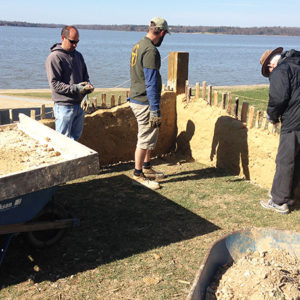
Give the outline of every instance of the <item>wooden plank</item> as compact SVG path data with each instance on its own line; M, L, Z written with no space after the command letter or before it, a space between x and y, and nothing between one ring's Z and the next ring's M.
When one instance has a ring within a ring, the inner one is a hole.
M34 110L30 110L30 117L35 120L36 120L36 111Z
M200 86L199 82L197 82L195 88L195 98L198 99L200 98Z
M185 82L185 92L186 100L188 97L188 92L189 82L187 79Z
M116 106L115 103L115 95L112 95L111 98L111 103L110 107L115 107Z
M248 125L249 128L253 128L254 124L254 118L255 108L254 106L250 106L249 112Z
M242 123L246 123L247 121L247 117L248 113L249 105L247 102L243 102L242 104L241 115L241 121Z
M227 94L226 93L222 93L222 109L224 109L225 111L226 106L226 102Z
M234 115L234 116L237 120L238 118L238 113L239 103L239 99L237 96L235 99Z
M10 123L13 123L14 122L13 117L13 109L9 109L9 119Z
M97 109L97 97L92 97L92 109L94 113Z
M57 229L61 229L73 227L74 223L74 219L62 219L64 220L60 220L45 222L36 222L20 223L16 224L4 225L0 226L0 234L18 233L25 232L39 231L46 230Z
M258 128L259 128L260 125L261 111L257 111L256 116L255 123L255 127Z
M265 111L263 114L263 118L261 128L263 130L265 130L267 125L267 114Z
M214 106L218 106L218 91L214 91Z
M232 113L232 96L231 92L228 92L228 102L227 109L227 113L231 115Z
M208 104L211 105L212 105L212 87L210 84L208 87Z
M101 95L102 99L101 97L102 101L101 106L102 108L106 108L107 107L106 100L106 94L104 93Z
M191 87L187 87L187 102L190 102L191 98L192 87L191 89Z
M41 105L41 111L40 116L41 114L41 119L45 119L46 118L45 115L45 104Z
M205 100L206 96L206 81L203 81L202 84L202 99Z

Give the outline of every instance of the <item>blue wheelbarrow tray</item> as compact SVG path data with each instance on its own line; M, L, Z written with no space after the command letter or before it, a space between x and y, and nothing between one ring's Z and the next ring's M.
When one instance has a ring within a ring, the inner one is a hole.
M30 118L23 114L19 114L19 122L12 124L0 126L0 128L12 127L16 127L41 144L46 144L60 153L61 157L60 161L56 163L45 165L24 171L7 174L0 176L0 234L8 234L14 232L14 227L20 229L19 225L31 220L41 211L52 197L58 185L62 184L75 179L99 173L99 160L97 152L63 135L35 120Z
M300 260L300 234L296 232L269 228L252 228L252 229L237 231L225 236L214 243L207 255L202 266L196 275L192 287L186 300L201 300L205 299L206 291L207 288L213 279L218 269L225 264L230 264L246 254L249 251L267 251L271 249L283 249L289 252L289 254Z

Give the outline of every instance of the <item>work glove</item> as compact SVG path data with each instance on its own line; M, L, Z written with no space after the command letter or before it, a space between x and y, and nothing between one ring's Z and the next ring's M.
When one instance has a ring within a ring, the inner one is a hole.
M267 113L266 117L268 122L270 122L270 123L275 125L275 124L279 123L279 120L273 121L275 120L271 120L269 115Z
M75 93L77 93L81 95L85 95L90 93L93 92L94 88L89 82L81 82L77 84L73 84L72 89Z
M80 105L82 109L86 112L88 112L89 108L89 102L88 95L85 95L85 96L81 102L81 105Z
M150 116L149 123L149 127L151 127L155 128L160 127L161 123L161 117L160 110L151 111L150 109Z

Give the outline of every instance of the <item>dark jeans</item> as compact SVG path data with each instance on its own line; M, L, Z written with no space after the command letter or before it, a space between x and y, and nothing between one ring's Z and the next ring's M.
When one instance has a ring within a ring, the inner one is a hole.
M273 202L279 205L283 204L293 197L292 192L293 188L293 184L295 164L296 157L300 149L300 131L293 131L288 133L283 133L280 135L280 139L276 161L276 169L273 181L271 192Z

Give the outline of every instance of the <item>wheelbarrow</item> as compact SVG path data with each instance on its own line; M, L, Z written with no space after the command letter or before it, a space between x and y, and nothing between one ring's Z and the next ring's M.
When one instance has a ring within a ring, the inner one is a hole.
M28 240L33 245L37 247L45 247L50 246L57 242L63 235L67 227L76 227L79 223L78 218L73 218L67 210L57 201L53 201L53 197L58 185L74 179L98 173L99 169L99 164L98 153L83 145L30 118L23 114L19 114L19 122L12 124L0 126L0 128L15 127L42 144L47 144L52 147L61 154L61 159L57 162L18 172L6 174L0 177L0 266L2 262L12 237L20 233L24 233Z
M212 281L218 269L225 264L230 264L246 254L247 251L267 251L271 249L284 249L291 255L299 259L300 259L300 234L292 231L285 231L276 229L264 228L253 228L253 229L237 231L222 238L215 242L209 251L204 261L204 263L196 275L191 290L186 300L201 300L205 299L206 291L207 288Z

